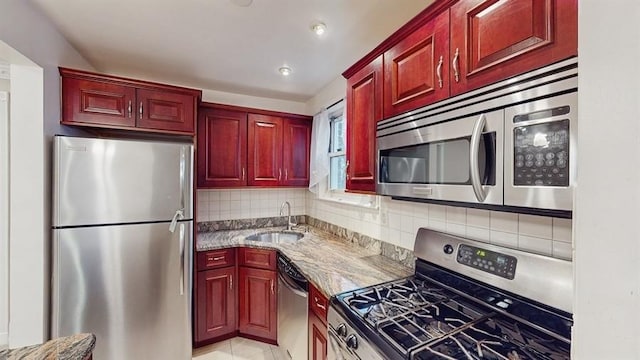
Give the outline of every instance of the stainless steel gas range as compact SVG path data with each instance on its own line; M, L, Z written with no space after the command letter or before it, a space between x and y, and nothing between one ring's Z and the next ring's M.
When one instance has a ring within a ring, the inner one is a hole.
M388 359L510 359L569 359L572 319L572 269L571 262L500 247L422 228L418 232L414 251L417 257L415 274L410 277L340 294L333 298L328 314L329 332L328 359L365 360Z

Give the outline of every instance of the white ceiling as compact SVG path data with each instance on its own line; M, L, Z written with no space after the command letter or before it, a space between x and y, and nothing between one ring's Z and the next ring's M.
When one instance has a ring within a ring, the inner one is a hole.
M305 102L434 0L254 0L250 7L235 6L231 0L31 0L53 21L76 49L100 72L234 93ZM319 38L309 30L314 21L322 21L328 26L327 32ZM294 72L288 77L281 76L276 69L284 65L291 67Z

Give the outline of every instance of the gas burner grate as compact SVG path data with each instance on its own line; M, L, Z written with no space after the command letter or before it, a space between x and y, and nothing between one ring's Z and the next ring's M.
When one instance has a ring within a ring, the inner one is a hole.
M437 359L468 360L569 360L570 344L551 337L527 325L499 315L495 315L490 318L486 318L463 329L445 336L441 339L420 349L410 359L415 360L433 360Z
M375 328L381 322L408 312L414 311L428 305L443 301L455 296L451 293L441 288L434 286L423 280L411 278L356 291L344 298L344 302L353 310L360 314L367 322Z

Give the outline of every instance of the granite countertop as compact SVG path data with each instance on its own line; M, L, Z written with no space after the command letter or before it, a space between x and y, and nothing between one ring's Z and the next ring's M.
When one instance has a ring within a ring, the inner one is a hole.
M84 333L50 340L43 344L29 346L13 349L7 349L0 351L0 359L15 360L86 360L91 354L95 345L96 339L95 335Z
M233 247L248 247L277 249L295 264L305 277L329 298L339 293L360 288L412 275L414 270L379 254L375 249L368 249L343 241L339 237L313 227L303 226L293 230L304 232L304 237L296 242L279 244L266 242L244 240L246 236L260 232L284 229L281 227L238 230L227 230L211 232L202 232L197 234L196 245L197 251L204 251L214 249Z

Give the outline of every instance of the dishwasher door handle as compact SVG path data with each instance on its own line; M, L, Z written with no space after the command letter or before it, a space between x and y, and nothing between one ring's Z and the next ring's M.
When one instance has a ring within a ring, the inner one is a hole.
M284 275L279 271L278 272L278 276L279 278L286 287L295 294L299 296L304 298L308 297L308 293L296 285L292 284L291 280L288 279L288 276Z

